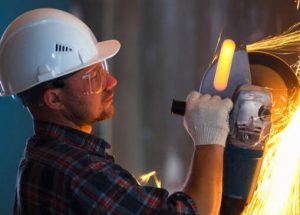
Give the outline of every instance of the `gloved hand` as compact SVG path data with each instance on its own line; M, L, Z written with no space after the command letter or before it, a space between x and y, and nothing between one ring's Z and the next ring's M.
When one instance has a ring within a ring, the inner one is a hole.
M233 105L232 101L228 98L222 99L218 96L213 96L213 97L208 94L202 95L198 92L194 91L187 96L186 103L186 110L184 118L184 125L189 134L193 140L195 145L204 145L217 144L221 145L225 147L227 137L229 130L229 113L232 109Z

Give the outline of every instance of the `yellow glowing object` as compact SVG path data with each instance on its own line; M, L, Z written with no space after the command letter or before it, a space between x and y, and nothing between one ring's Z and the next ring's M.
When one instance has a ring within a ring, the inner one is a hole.
M139 177L138 180L137 180L140 185L146 185L149 181L151 177L153 177L156 185L156 187L161 188L161 181L158 179L156 171L152 171L150 172L145 174Z
M224 40L221 50L219 58L215 75L214 80L214 88L219 91L224 91L222 90L226 89L230 73L232 62L233 57L235 49L236 46L234 41L232 40L226 39L228 40Z

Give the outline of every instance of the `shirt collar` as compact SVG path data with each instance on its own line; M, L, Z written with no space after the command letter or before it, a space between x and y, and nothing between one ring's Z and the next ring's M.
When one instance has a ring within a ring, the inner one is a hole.
M64 126L52 123L34 120L34 125L35 135L39 137L46 137L55 138L62 141L63 142L78 148L94 153L102 155L102 156L106 157L105 149L110 147L110 145L104 140L93 135L85 133L79 130Z

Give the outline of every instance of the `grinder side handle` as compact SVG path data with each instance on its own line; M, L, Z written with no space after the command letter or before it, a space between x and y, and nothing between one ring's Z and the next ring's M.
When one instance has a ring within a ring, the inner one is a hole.
M179 115L184 116L186 107L186 102L173 99L171 108L171 112L172 114L176 114Z

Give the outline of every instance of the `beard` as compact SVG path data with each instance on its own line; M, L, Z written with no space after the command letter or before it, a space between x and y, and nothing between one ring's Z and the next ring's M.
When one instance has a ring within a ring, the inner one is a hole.
M107 119L111 119L113 116L115 112L115 108L112 102L109 107L104 109L102 112L100 112L98 116L93 123L98 121L102 121Z
M99 108L97 108L98 110L93 109L88 103L83 102L80 98L81 97L74 96L72 100L67 103L65 103L65 107L66 107L63 111L63 115L70 121L74 123L74 124L78 126L91 125L96 122L101 121L112 118L115 112L115 108L113 102L104 102L104 104L101 104Z

